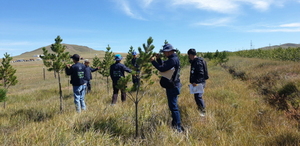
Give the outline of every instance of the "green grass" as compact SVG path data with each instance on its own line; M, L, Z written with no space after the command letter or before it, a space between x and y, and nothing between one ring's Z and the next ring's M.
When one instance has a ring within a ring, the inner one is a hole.
M18 85L11 87L8 92L7 109L0 108L0 130L1 134L0 139L2 145L171 145L263 145L299 145L300 139L298 122L287 117L284 111L279 111L268 104L255 88L252 88L250 80L244 81L232 77L227 70L217 66L209 66L209 72L210 78L207 82L204 97L207 107L207 115L204 119L199 116L194 98L188 91L189 68L182 69L181 80L183 84L179 98L179 104L181 112L182 123L187 132L178 133L171 128L171 118L164 89L159 86L158 77L153 77L156 82L150 87L139 104L139 137L135 139L135 124L134 103L128 98L126 102L121 103L120 96L115 106L110 106L112 90L107 94L106 85L106 79L93 72L92 93L85 96L88 110L80 114L76 113L72 95L72 89L68 85L68 78L63 75L62 80L64 99L64 113L59 113L59 104L58 83L52 72L47 72L45 81L42 75L42 64L37 62L29 64L25 62L14 64L19 81ZM227 65L233 66L238 70L245 71L252 79L272 70L276 65L276 71L281 73L286 71L293 74L299 73L300 68L285 68L284 66L292 67L297 65L290 62L283 63L264 60L258 60L238 58L231 58ZM298 83L298 75L292 76L288 74L289 78L283 78L282 82L293 80Z

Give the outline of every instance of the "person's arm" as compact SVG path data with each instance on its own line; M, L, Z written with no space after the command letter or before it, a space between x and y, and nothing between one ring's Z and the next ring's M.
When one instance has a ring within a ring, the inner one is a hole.
M124 65L123 66L123 70L129 73L133 72L130 70L132 69L130 69Z
M93 72L97 71L99 68L98 66L97 68L93 69L95 68L90 68L90 71Z
M114 65L111 65L110 68L110 76L112 80L113 78L113 71L112 66Z
M163 62L163 64L159 64L159 62L153 61L151 61L152 65L161 72L164 72L170 70L173 66L174 68L175 64L173 60L171 59L168 60ZM161 59L156 60L158 61Z
M65 71L67 75L71 75L72 73L72 66L68 64L69 65L66 65Z

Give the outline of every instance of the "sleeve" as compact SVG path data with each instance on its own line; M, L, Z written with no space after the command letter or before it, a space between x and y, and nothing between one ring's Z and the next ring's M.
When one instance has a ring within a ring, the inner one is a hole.
M132 72L131 69L130 69L124 65L123 66L123 70L130 73Z
M111 65L110 68L110 74L111 80L113 77L113 71L112 66L114 65Z
M157 60L158 64L161 65L163 64L163 62L160 58L158 59Z
M173 67L175 66L175 62L171 59L168 60L163 62L165 63L161 64L160 64L158 59L158 62L154 61L152 61L153 66L161 72L164 72L169 70Z
M97 71L99 69L97 68L93 69L95 68L90 68L90 71L93 72Z
M67 66L65 69L65 71L67 75L71 75L72 73L72 67L68 68Z

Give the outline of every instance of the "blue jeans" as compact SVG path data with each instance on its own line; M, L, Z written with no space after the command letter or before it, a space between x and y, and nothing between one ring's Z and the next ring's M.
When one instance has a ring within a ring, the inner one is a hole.
M166 88L166 94L167 94L169 110L171 111L173 121L172 119L172 126L177 129L181 128L181 122L180 113L177 102L178 100L178 96L180 93L180 88L178 87L174 88Z
M81 112L81 108L82 110L86 110L86 105L84 99L85 97L86 85L82 85L78 86L73 86L74 97L74 101L76 109L77 112Z

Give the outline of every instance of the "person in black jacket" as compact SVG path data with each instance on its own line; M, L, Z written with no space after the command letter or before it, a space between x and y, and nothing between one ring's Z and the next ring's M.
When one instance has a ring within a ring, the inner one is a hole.
M207 78L208 80L207 65L203 58L199 57L196 56L196 50L192 48L190 49L189 49L187 53L190 60L191 65L190 74L190 83L194 86L201 84L203 87L204 90L206 83ZM202 99L203 93L197 93L193 95L200 112L200 116L205 116L205 104L203 98Z
M119 90L116 86L117 86L118 81L120 78L125 76L125 71L127 72L131 72L131 70L123 64L120 63L121 59L122 61L122 56L120 54L116 54L118 55L115 55L115 60L116 62L110 66L110 76L113 82L113 93L112 100L111 104L113 105L116 104ZM122 102L126 101L126 94L124 90L121 90L121 98Z
M137 60L138 60L137 55L137 53L136 52L132 52L133 58L131 59L131 63L133 67L133 70L137 72L133 75L132 76L132 81L134 85L134 87L136 90L138 86L140 81L139 74L140 70Z
M178 57L175 53L176 49L175 50L171 44L165 44L162 49L161 52L169 59L165 61L162 61L159 55L156 55L156 57L151 57L150 61L151 61L152 65L161 72L165 72L174 69L174 71L171 80L168 79L163 76L160 81L161 86L166 89L166 93L168 101L169 110L171 111L172 117L172 127L178 131L178 132L182 132L183 131L183 127L181 125L181 120L180 113L178 105L178 96L180 93L180 89L181 85L179 76L180 72L180 62Z
M74 101L76 109L77 112L81 112L81 110L86 110L86 106L84 98L85 98L86 82L86 68L84 64L80 63L79 62L80 57L78 54L74 54L71 58L73 59L74 64L72 65L68 64L65 69L65 71L67 75L71 75L71 79L70 83L71 83L73 87L74 97Z
M97 71L100 67L95 68L91 68L89 65L89 63L90 63L88 59L86 59L84 60L84 64L86 67L86 73L87 87L86 93L92 92L91 91L91 81L89 80L92 80L92 74L90 73Z

